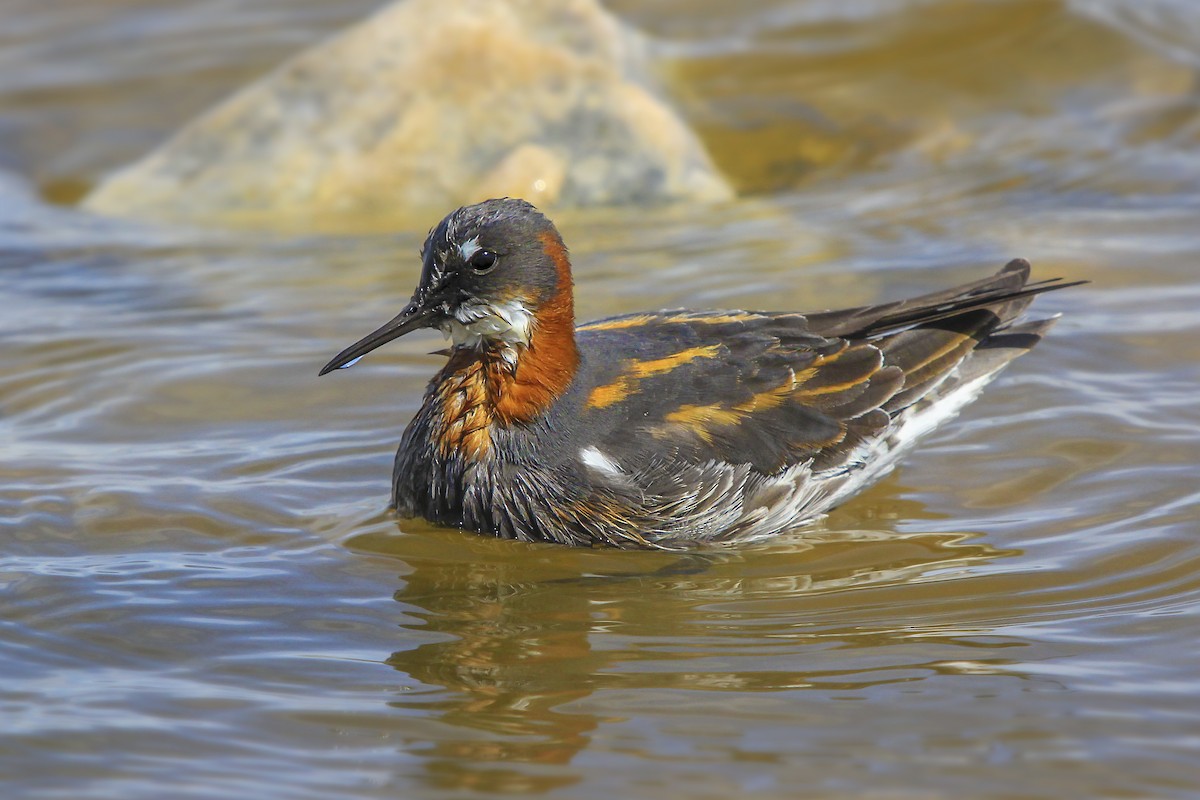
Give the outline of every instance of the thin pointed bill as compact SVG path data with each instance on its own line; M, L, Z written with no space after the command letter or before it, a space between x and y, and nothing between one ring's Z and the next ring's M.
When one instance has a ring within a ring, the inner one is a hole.
M423 308L410 304L397 316L360 340L342 351L320 370L319 375L324 375L335 370L351 367L368 353L384 344L405 334L422 327L427 327L430 320L437 312L433 309Z

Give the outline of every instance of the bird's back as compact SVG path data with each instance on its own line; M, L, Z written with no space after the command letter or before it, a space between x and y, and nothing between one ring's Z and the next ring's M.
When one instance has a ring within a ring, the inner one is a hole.
M744 540L769 536L822 513L887 473L912 445L967 404L1004 365L1036 344L1054 320L1014 323L1036 294L1054 284L1028 286L1029 264L1018 259L989 279L907 301L814 314L731 311L681 311L631 315L582 324L577 335L582 361L573 413L575 430L570 447L585 465L585 480L610 493L632 488L653 522L646 537L660 546L687 542Z

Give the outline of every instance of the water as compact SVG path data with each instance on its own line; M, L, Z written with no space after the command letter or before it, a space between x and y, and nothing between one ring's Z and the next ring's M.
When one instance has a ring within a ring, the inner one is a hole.
M346 372L315 378L330 355L393 314L411 291L425 219L394 235L217 233L134 226L90 217L71 207L97 177L291 51L365 12L372 4L98 2L75 6L4 0L0 51L0 419L0 775L9 798L448 797L1194 797L1199 791L1200 406L1200 158L1200 25L1190 2L804 2L612 4L617 13L661 38L690 117L748 198L717 208L559 214L575 259L582 318L660 306L818 308L896 297L984 275L1012 255L1030 257L1038 275L1092 280L1089 286L1038 299L1036 309L1065 315L1048 339L888 479L813 528L759 548L695 555L585 551L493 541L390 518L385 509L393 447L438 361L436 337L406 337Z

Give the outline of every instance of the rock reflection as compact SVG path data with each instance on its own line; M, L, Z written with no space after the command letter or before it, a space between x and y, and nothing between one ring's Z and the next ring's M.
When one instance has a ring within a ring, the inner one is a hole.
M997 651L1024 643L962 621L960 603L972 595L962 587L982 579L972 569L1016 552L997 550L971 532L903 533L883 528L864 530L815 529L759 549L725 552L672 554L577 550L497 541L425 528L417 535L364 534L350 542L355 549L401 557L411 568L395 598L417 619L424 644L392 653L388 664L434 690L394 702L398 708L418 708L448 726L416 746L424 751L427 781L443 789L540 793L576 782L582 775L569 765L601 725L629 717L626 689L759 692L804 689L844 692L890 683L920 681L937 674L1005 674L1011 662ZM599 691L614 702L588 698ZM430 632L445 638L430 643Z

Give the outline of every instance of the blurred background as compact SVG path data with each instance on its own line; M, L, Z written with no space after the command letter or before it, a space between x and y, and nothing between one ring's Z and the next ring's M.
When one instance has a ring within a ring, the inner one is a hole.
M392 453L439 359L440 337L407 337L348 371L316 380L327 358L397 312L419 274L415 250L438 216L227 229L104 217L78 205L109 173L144 156L214 104L380 6L363 0L95 0L75 4L0 0L0 709L0 770L8 797L96 798L561 796L566 797L1194 797L1200 793L1198 609L1200 594L1200 406L1200 7L1192 0L754 0L742 3L612 0L603 6L644 38L658 93L677 110L736 194L727 200L555 210L574 257L580 318L675 306L813 310L882 300L984 276L1015 255L1031 259L1037 276L1092 280L1090 285L1038 299L1034 313L1064 315L1052 334L886 480L819 523L758 548L690 555L581 551L494 541L393 518L386 512Z

